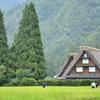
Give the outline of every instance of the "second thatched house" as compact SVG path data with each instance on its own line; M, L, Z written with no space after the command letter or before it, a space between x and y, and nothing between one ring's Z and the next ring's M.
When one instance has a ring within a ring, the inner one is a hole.
M67 55L69 55L69 59L67 60L57 76L57 79L100 79L100 49L98 49L90 47L85 46L81 46L80 49L81 50L77 53L71 53Z

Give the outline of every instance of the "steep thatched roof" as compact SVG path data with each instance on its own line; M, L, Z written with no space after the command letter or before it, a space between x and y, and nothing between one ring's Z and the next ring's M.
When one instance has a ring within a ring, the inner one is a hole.
M62 73L62 72L66 70L66 66L69 62L72 56L74 58L77 53L68 53L68 57L69 57L62 67L60 71L57 76L59 77Z
M71 77L75 78L73 77L80 78L87 78L85 77L89 78L87 77L92 78L94 77L92 76L86 76L82 75L84 76L79 76L75 75L75 76L68 75L73 68L74 66L82 55L84 51L85 52L86 52L94 62L96 66L100 69L100 49L98 49L86 46L82 46L81 45L80 50L78 54L73 54L74 55L74 59L68 67L64 72L62 76L62 78L73 78ZM95 77L100 78L100 76L94 76L95 79ZM63 69L67 62L66 62L63 67L62 69ZM72 54L68 54L71 55L72 55ZM60 70L60 72L61 72L61 71Z
M65 77L70 71L74 66L76 62L77 62L81 55L82 55L83 51L82 50L76 55L75 55L74 59L71 64L70 64L68 68L62 76L63 77Z

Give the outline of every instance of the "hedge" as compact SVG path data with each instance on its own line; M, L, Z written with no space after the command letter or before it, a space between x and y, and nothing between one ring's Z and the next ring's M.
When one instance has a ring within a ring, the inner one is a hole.
M37 82L39 87L44 81L48 86L90 86L93 81L97 83L100 83L100 80L96 80L84 79L78 79L74 80L38 80Z
M67 80L63 80L51 79L47 80L47 79L40 80L36 80L33 78L24 78L20 81L17 79L11 81L10 83L4 85L7 86L42 86L42 82L43 84L44 82L48 85L46 86L90 86L93 81L99 84L100 86L100 79L76 79L70 80L72 79Z

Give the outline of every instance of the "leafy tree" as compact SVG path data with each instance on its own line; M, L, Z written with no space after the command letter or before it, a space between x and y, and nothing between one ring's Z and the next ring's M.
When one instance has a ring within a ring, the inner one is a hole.
M19 69L24 69L22 70L30 69L32 74L35 79L40 79L45 78L46 74L45 62L43 49L43 45L41 39L41 34L38 23L39 23L37 13L36 15L34 4L32 3L28 4L26 4L24 11L23 9L23 14L22 18L20 22L20 25L18 34L16 34L15 40L10 50L11 50L11 53L12 57L11 57L14 62L12 66L14 69L15 67L15 71Z

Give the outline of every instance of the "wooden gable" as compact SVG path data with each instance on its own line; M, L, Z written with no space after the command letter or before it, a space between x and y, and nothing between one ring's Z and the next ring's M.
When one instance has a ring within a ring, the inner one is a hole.
M94 61L93 61L89 55L84 51L83 53L78 60L75 65L77 66L80 65L95 65ZM88 60L88 62L84 63L83 64L83 60ZM87 54L87 57L84 57L85 54Z

